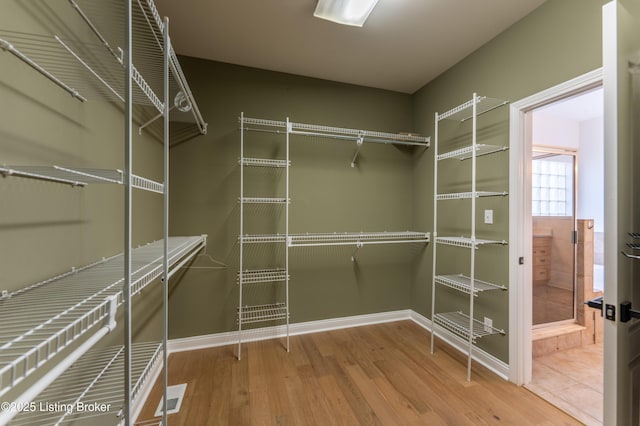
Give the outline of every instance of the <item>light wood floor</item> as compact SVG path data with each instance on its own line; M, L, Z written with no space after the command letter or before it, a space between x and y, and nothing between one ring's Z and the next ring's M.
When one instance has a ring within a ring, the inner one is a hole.
M475 365L471 384L466 381L466 364L458 353L444 344L438 344L434 355L429 353L428 332L409 320L347 329L291 337L291 353L285 352L281 339L249 343L243 346L243 360L235 359L235 346L230 346L172 354L169 363L169 384L188 383L184 401L180 412L168 416L169 425L466 425L489 424L528 425L572 425L580 423L527 390L507 382L480 366ZM156 384L138 420L150 420L160 399L160 388Z

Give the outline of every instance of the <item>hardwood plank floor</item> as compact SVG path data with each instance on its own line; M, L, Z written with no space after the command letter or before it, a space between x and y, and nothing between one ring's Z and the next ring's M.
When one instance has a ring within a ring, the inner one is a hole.
M474 364L472 382L466 382L466 359L443 342L438 342L435 353L429 354L429 333L411 321L395 322L291 337L291 352L287 353L280 339L248 343L243 346L243 359L239 362L235 357L236 345L171 354L169 364L169 384L188 383L180 412L168 416L169 425L467 425L487 424L532 425L576 425L580 423L529 391L505 381L480 365ZM157 382L139 417L138 422L151 422L161 396L160 386Z

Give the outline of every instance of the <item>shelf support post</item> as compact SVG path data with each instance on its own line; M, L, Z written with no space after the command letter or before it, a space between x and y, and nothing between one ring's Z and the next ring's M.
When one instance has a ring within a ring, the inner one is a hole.
M289 327L290 323L289 302L289 242L289 216L290 198L289 193L290 187L289 183L290 177L290 134L292 130L292 126L287 116L286 123L286 176L285 191L286 193L285 198L286 202L285 205L285 237L284 241L285 247L285 281L286 303L286 349L288 353L290 350L290 344Z
M163 393L162 424L167 426L168 372L168 343L169 334L168 313L169 279L168 251L169 223L169 154L170 140L169 117L170 110L169 105L169 98L170 94L169 83L170 40L169 35L169 19L165 17L163 30L164 42L164 61L163 65L164 81L164 101L163 108L164 120L163 124L164 130L164 142L163 146L164 162L164 169L163 202L164 206L163 223L163 237L164 241L163 248L163 337L162 343L163 359Z
M124 204L125 214L124 235L124 281L123 285L124 307L124 393L123 419L125 426L131 425L132 373L131 351L132 337L131 286L132 262L132 141L133 108L132 93L132 0L126 0L125 33L124 66L125 80L125 158L123 182L125 199Z

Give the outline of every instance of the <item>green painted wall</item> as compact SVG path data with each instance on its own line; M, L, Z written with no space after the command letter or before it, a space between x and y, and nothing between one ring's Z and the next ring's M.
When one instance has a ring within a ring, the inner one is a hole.
M228 331L236 328L238 256L240 170L238 164L240 149L239 115L243 111L248 117L297 122L392 132L411 131L412 100L410 95L360 87L182 57L182 63L203 114L209 121L208 135L176 146L171 151L171 234L208 233L208 256L227 265L221 269L209 258L201 257L171 290L171 336L180 337ZM380 144L364 144L356 168L350 168L356 142L293 136L291 142L290 232L394 231L412 229L412 152ZM357 262L350 261L353 247L291 248L291 322L298 322L409 308L410 304L411 263L420 247L387 247L364 247L356 254ZM247 208L245 233L283 232L284 207ZM283 196L284 175L246 169L246 196ZM246 156L284 158L284 136L248 132L246 136ZM281 250L251 247L245 258L255 267L272 266L283 254Z
M414 94L414 108L413 113L415 129L420 134L434 135L434 112L443 112L470 99L473 93L511 101L518 100L600 67L602 63L602 6L606 1L594 0L550 0ZM425 155L416 156L414 163L414 227L433 229L433 149ZM478 159L478 190L508 190L508 153L501 153L489 158ZM413 309L426 316L431 316L431 293L432 251L430 247L416 265L412 293ZM477 261L478 278L492 280L508 286L508 247L492 247L479 250ZM508 239L508 199L478 200L477 222L482 223L484 209L494 209L494 225L480 225L477 230L477 238ZM488 143L507 146L509 142L509 107L503 107L480 118L478 122L478 143ZM468 235L462 224L470 222L469 201L439 202L439 217L443 219L439 234ZM481 296L477 301L477 318L488 316L493 318L495 326L508 330L508 294ZM457 163L450 161L440 163L439 192L461 191L471 165L467 162ZM470 123L456 124L442 122L440 145L455 146L470 143ZM463 257L453 260L452 255L469 255L465 249L445 248L438 250L439 268L446 272L463 271L468 259ZM499 336L482 339L479 346L503 361L508 361L508 338ZM466 299L445 290L439 291L437 312L466 306ZM439 152L446 152L443 146Z
M91 184L84 188L17 177L0 177L0 268L2 279L0 290L14 291L123 251L124 231L124 196L122 186ZM122 104L92 98L84 103L78 101L9 53L0 50L0 165L16 165L61 166L87 168L122 169L124 162L124 122ZM77 18L77 14L64 2L64 7L53 9L45 2L5 1L0 14L0 29L45 34L57 33L69 36L74 28L60 24L57 11L70 12L68 17ZM134 191L133 240L135 246L162 238L162 200L160 196ZM159 285L152 285L135 299L133 327L136 341L157 341L162 337L159 319L161 295ZM134 173L162 181L162 145L145 133L139 137L134 131ZM122 329L118 328L104 339L99 345L121 345L123 341ZM26 386L19 386L17 390L4 396L4 400L11 400ZM0 37L12 42L12 35L5 32ZM122 324L122 308L117 321Z
M171 234L209 234L208 255L199 257L171 283L171 338L235 330L236 323L239 211L239 135L237 118L241 112L253 117L394 132L414 132L433 136L433 115L467 100L473 92L514 101L601 66L601 0L551 0L413 95L371 89L184 57L181 62L209 127L208 134L176 145L171 151ZM432 230L433 151L404 150L391 146L367 144L361 151L357 168L349 167L356 143L315 138L294 137L291 142L291 232ZM98 186L81 189L21 179L0 179L3 206L0 221L2 288L12 290L122 250L122 189ZM107 102L79 103L8 54L0 54L0 111L0 161L5 164L60 164L84 167L122 167L122 108ZM291 321L297 322L409 308L430 316L431 246L363 247L351 262L352 248L300 248L291 250ZM161 201L152 196L136 194L135 241L141 243L159 238ZM49 12L22 2L7 2L0 17L0 28L33 30ZM159 180L160 145L145 135L135 138L136 171ZM483 140L508 145L508 116L505 108L483 118L479 126ZM271 232L273 228L282 232L283 210L271 208L249 210L248 232ZM481 181L494 189L507 185L507 154L500 154L492 159L481 160ZM488 280L507 281L506 247L486 252L479 268ZM507 236L507 200L482 201L481 208L494 208L496 225L478 230L485 236ZM248 149L257 154L282 154L281 136L250 134L247 140ZM480 303L480 314L489 313L497 326L507 328L508 303L506 294ZM282 176L259 175L247 178L257 195L282 189ZM454 207L444 207L440 215L447 218L450 231L458 233L468 216L464 202ZM157 304L144 309L138 316L144 338L157 337ZM485 340L483 348L503 360L507 359L507 338ZM443 127L443 138L459 142L470 134L468 125ZM461 164L444 173L443 185L458 185L465 173ZM268 259L278 255L278 251L261 254ZM454 295L442 299L451 306ZM463 266L442 264L451 269Z

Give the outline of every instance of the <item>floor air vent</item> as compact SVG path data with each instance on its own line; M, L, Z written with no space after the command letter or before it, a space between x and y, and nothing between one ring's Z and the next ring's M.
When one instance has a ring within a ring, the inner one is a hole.
M167 391L167 414L173 414L179 412L183 399L186 390L187 384L183 384L168 386ZM162 416L163 404L163 399L162 397L154 415L156 417Z

